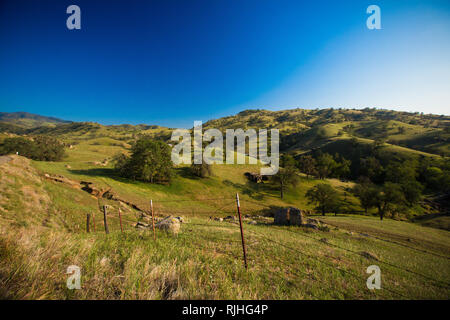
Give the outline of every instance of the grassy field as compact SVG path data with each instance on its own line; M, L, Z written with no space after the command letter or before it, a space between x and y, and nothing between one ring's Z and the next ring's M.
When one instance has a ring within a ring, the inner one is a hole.
M311 209L303 194L319 181L302 177L298 186L289 190L282 202L277 190L268 184L249 183L242 173L257 170L257 165L214 166L214 176L206 179L193 178L184 167L177 168L177 176L171 185L154 185L130 181L114 176L109 161L105 166L98 163L127 148L117 140L93 138L79 142L73 149L68 149L68 157L62 162L35 162L16 156L0 165L0 297L19 299L422 299L448 299L450 295L450 232L401 221L387 220L380 222L376 217L358 216L317 217L329 225L329 231L312 230L299 227L272 226L273 219L250 217L243 220L248 257L248 271L243 266L239 227L237 223L213 221L209 218L236 215L235 194L239 192L243 215L261 215L290 204L305 209ZM187 218L178 237L158 231L156 242L151 231L141 231L133 228L137 221L148 221L136 210L117 201L96 198L83 190L46 179L45 173L80 181L89 181L102 188L111 188L121 198L149 210L149 200L153 199L157 216L181 215ZM373 291L366 288L367 267L376 264L382 269L382 289ZM70 290L66 288L67 268L70 264L80 266L82 274L82 290ZM100 207L109 204L109 235L104 234ZM88 212L95 216L97 232L85 233L86 216ZM334 180L326 180L342 193L353 184ZM125 231L121 234L117 212L121 207ZM356 208L360 209L357 200L347 195ZM248 223L257 220L256 226Z

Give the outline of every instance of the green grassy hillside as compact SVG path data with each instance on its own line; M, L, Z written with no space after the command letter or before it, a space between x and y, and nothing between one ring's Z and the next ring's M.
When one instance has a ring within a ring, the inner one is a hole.
M448 299L450 292L450 235L446 228L449 222L448 216L438 215L412 222L389 219L380 222L373 207L367 215L308 216L323 221L319 230L302 227L273 226L273 213L281 207L293 206L306 210L314 209L305 197L306 191L318 183L330 184L347 202L347 211L363 212L359 202L349 191L355 183L331 179L319 180L299 175L299 183L286 189L284 200L280 199L279 190L271 183L256 184L246 179L244 172L258 172L260 165L213 165L213 175L206 178L194 177L185 165L177 167L171 184L153 184L129 180L118 176L113 169L112 158L116 153L129 153L132 145L142 134L168 142L172 128L146 125L124 125L108 126L85 122L27 128L15 133L6 125L0 139L18 134L30 137L41 134L57 137L66 145L66 157L60 162L33 161L16 155L0 156L0 298L29 299L365 299ZM310 110L295 109L282 111L248 110L234 116L208 121L203 128L280 128L283 151L301 154L320 149L331 154L339 153L351 158L364 155L354 153L377 148L378 155L406 160L419 157L440 158L448 149L448 117L369 109L361 110ZM158 220L168 215L181 216L186 218L177 237L157 230L157 241L153 240L152 230L135 229L136 222L149 223L150 199ZM218 219L231 215L236 216L236 192L240 196L248 258L248 271L243 268L239 226L236 222ZM66 268L71 265L80 266L82 271L82 290L66 289ZM373 291L366 289L367 269L371 265L379 265L382 273L382 289ZM97 197L82 188L82 181L90 183L106 195ZM109 236L104 233L102 205L108 205ZM96 224L95 232L86 233L86 213L94 217ZM122 215L124 232L120 232L119 207ZM438 136L441 140L431 143L426 137Z
M429 228L407 222L356 216L318 217L329 226L329 231L311 230L298 227L273 226L271 218L245 218L244 229L248 255L248 271L243 268L238 224L209 220L210 216L221 217L235 213L234 193L239 192L243 214L264 214L266 209L293 204L302 207L307 207L303 195L305 189L315 182L304 179L298 187L289 191L286 201L279 200L268 186L252 186L243 178L243 171L253 169L248 166L223 166L215 168L215 176L208 179L196 179L182 175L170 186L152 185L127 181L106 175L107 168L94 167L77 158L75 148L68 163L33 162L15 155L0 164L1 183L0 214L0 296L4 298L37 299L59 298L68 299L372 299L446 299L450 293L450 271L449 267L450 237L448 231ZM159 231L155 242L151 231L140 231L134 228L136 221L148 221L132 208L117 201L96 198L84 191L67 184L47 180L44 173L59 174L72 179L85 179L111 188L123 199L140 205L148 209L149 198L154 200L157 218L170 214L184 216L186 220L179 235L175 236ZM65 286L67 276L64 271L70 265L80 266L82 271L82 290L70 291ZM373 264L379 265L382 272L382 289L373 291L366 288L366 268ZM108 204L110 235L104 235L100 205ZM86 212L93 214L96 220L96 232L85 233ZM117 211L120 206L125 232L121 234ZM256 225L248 224L251 220L258 221Z

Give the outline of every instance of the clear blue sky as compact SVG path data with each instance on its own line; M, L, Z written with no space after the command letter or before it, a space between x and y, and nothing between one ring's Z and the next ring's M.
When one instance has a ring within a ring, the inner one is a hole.
M379 107L429 113L450 114L450 1L415 0L369 1L335 1L233 0L135 1L57 0L52 1L0 0L0 112L24 111L78 121L95 121L106 124L119 123L145 123L190 128L195 120L206 120L235 113L247 108L264 108L272 110L299 107L309 108L338 107ZM366 25L366 7L376 3L381 9L382 30L367 30ZM81 30L67 30L66 25L66 7L76 3L81 9Z

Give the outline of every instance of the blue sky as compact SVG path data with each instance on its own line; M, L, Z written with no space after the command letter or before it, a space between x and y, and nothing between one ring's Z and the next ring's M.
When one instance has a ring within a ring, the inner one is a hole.
M25 111L77 121L94 121L106 124L137 123L157 124L174 127L191 127L194 120L206 120L235 113L248 108L261 108L275 110L298 107L307 108L341 107L348 108L376 107L429 113L450 114L450 2L429 0L355 1L214 0L117 1L75 0L66 1L2 0L0 4L0 112ZM81 9L81 30L67 30L66 25L66 7L76 3ZM381 30L368 30L366 26L366 7L376 3L381 9Z

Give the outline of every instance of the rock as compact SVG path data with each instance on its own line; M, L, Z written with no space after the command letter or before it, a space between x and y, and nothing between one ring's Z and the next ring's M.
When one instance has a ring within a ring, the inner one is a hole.
M253 221L249 221L248 224L252 225L256 225L258 223L256 221L252 220Z
M293 207L289 207L287 208L283 208L279 210L275 213L274 220L274 224L281 225L298 225L296 226L302 225L306 222L302 212L300 209Z
M180 230L181 225L180 221L176 218L172 216L167 216L167 217L157 223L156 223L155 227L159 228L158 229L173 233L174 234L178 234Z
M364 251L359 253L361 254L360 255L370 260L373 259L371 260L379 261L379 258L375 255L371 253Z
M67 164L66 163L65 168L70 169L71 169L71 166Z

